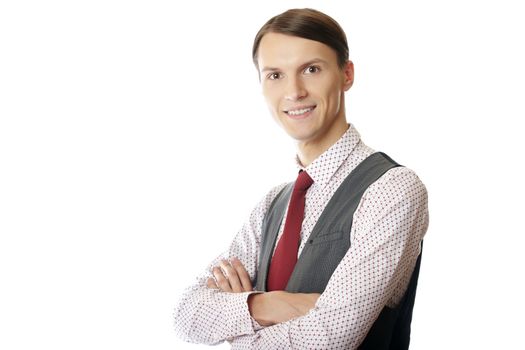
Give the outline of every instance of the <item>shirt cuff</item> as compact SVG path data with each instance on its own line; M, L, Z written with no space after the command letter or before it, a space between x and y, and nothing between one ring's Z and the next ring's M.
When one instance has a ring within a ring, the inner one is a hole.
M256 332L260 330L266 328L262 326L252 317L251 316L252 326L254 331Z
M249 291L251 292L233 293L228 293L228 297L230 298L231 306L232 310L239 310L240 316L237 320L237 325L232 325L232 328L237 328L237 331L234 331L234 334L254 334L258 329L255 325L258 325L259 329L264 327L261 327L251 316L248 305L248 296L252 294L261 293L256 291Z

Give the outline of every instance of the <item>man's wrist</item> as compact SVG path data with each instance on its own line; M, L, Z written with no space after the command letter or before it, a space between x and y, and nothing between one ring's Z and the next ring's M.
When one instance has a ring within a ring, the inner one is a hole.
M247 297L248 310L253 319L263 326L269 326L288 321L292 319L306 315L311 309L315 307L316 302L320 295L316 293L290 293L283 291L273 291L264 293L252 294Z
M266 293L254 293L249 295L247 299L248 307L250 314L255 321L260 325L264 327L272 325L276 323L268 318L268 314L264 311L266 308L266 304L271 293Z

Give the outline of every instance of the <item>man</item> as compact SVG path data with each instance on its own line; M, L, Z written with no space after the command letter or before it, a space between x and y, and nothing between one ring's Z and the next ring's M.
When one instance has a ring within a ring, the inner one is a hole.
M253 56L266 101L276 121L297 143L297 164L300 171L296 182L273 187L253 210L249 218L226 252L212 262L209 269L199 277L197 283L187 289L175 310L175 323L178 334L187 341L214 344L228 340L234 349L387 349L408 347L409 331L422 240L428 226L427 195L425 187L414 172L397 164L384 154L376 153L362 142L356 128L346 122L344 93L353 85L354 69L349 58L345 34L337 23L327 15L311 9L296 9L287 11L271 19L261 28L254 41Z

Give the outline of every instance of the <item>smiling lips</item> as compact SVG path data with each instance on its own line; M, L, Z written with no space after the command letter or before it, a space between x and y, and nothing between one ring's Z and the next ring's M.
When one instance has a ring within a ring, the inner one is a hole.
M283 111L287 114L287 115L294 119L300 119L304 118L309 115L311 111L313 111L316 107L316 105L312 105L314 106L309 106L296 108Z

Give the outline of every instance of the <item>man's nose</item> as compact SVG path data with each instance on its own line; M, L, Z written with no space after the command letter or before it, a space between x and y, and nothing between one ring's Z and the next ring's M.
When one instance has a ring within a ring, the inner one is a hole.
M295 77L296 78L292 78L288 79L286 92L285 99L291 101L298 101L304 99L308 94L305 86L303 81L299 78Z

